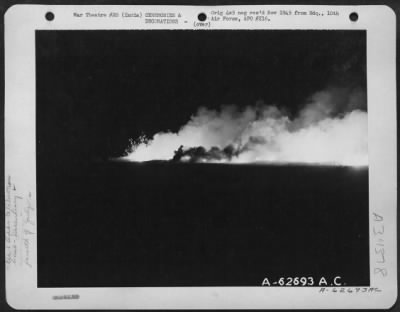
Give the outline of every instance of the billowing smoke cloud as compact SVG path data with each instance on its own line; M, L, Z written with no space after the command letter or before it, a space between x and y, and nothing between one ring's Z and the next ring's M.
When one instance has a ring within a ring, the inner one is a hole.
M275 106L260 104L248 106L241 110L234 106L223 106L219 111L201 107L177 133L169 132L161 132L156 134L151 138L142 137L132 143L128 150L125 159L133 161L165 160L199 162L214 162L247 163L261 162L268 163L300 163L338 165L363 166L368 165L368 150L366 100L364 91L357 89L350 90L343 88L333 88L314 94L307 103L293 118L286 111Z

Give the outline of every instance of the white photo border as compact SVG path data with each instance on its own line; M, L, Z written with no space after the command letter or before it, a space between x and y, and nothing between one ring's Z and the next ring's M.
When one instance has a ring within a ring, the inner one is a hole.
M396 210L397 206L396 101L396 17L394 11L386 6L314 6L288 5L216 6L150 6L78 5L14 5L5 13L5 195L6 296L8 304L16 309L207 309L324 309L328 308L345 309L378 309L389 308L397 301L397 267ZM79 30L125 29L129 30L142 29L242 29L367 30L367 75L368 119L370 244L370 286L380 291L348 292L346 287L346 293L320 292L320 287L108 287L86 288L37 288L36 188L36 148L35 107L36 101L35 78L35 30ZM229 9L252 10L290 10L339 11L339 16L274 16L269 23L239 22L216 22L199 24L197 16L202 12L211 17L212 11ZM146 24L143 18L85 18L85 12L103 12L107 14L120 11L133 12L159 12L181 14L178 24ZM357 22L351 22L348 15L357 11L359 18ZM55 19L51 22L45 19L46 12L54 12Z

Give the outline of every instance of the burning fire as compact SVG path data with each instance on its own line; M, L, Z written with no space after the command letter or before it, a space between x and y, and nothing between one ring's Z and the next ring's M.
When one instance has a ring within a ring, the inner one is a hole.
M365 105L365 95L359 90L353 90L349 92L338 89L332 89L314 94L307 105L301 110L295 118L290 118L285 110L274 106L262 105L249 106L241 110L234 106L224 106L218 111L201 107L177 133L169 132L160 132L149 138L143 136L132 142L124 159L132 161L166 160L200 162L247 163L294 163L357 166L368 166L368 160L367 113L362 109ZM342 94L346 95L344 102Z

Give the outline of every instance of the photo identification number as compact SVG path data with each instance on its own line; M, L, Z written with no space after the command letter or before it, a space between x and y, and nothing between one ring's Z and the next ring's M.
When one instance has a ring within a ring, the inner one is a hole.
M341 276L337 276L330 279L325 277L315 278L311 276L306 276L308 277L302 276L304 277L282 277L277 280L268 279L267 277L263 279L261 286L340 286L345 285L341 280Z

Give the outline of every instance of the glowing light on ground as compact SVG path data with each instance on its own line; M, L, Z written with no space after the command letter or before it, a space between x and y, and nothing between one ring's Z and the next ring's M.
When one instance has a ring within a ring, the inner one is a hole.
M240 164L241 163L264 163L273 164L294 163L351 166L360 167L368 165L367 113L356 108L352 109L345 107L342 112L335 111L332 97L328 92L321 92L314 95L311 102L300 111L297 117L291 119L285 111L274 106L263 105L249 106L244 109L240 110L234 106L223 106L220 111L202 108L177 132L160 132L149 138L143 136L131 143L124 158L131 161L172 160L184 162L203 162Z

